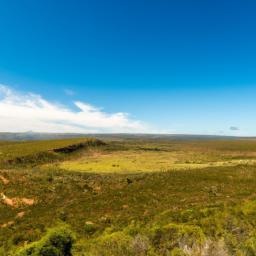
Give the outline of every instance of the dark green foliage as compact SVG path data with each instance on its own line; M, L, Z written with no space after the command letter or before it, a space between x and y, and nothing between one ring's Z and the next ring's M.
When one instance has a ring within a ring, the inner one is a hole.
M83 149L90 146L102 146L107 144L99 140L87 140L86 142L82 142L80 143L74 144L61 148L54 149L53 151L57 153L66 153L64 154L75 152L75 151Z
M73 234L68 227L64 226L60 226L49 230L46 235L41 238L42 239L38 241L28 245L23 248L15 253L18 256L30 256L28 255L35 256L70 256L73 243L75 238Z

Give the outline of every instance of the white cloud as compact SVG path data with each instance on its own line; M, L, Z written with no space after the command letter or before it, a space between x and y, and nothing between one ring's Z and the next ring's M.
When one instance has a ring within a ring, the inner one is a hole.
M74 104L78 109L77 111L71 109L65 106L50 102L38 95L31 93L22 94L13 90L9 87L4 85L0 85L0 131L13 132L22 132L26 131L43 132L68 132L87 133L102 132L149 132L149 127L140 121L131 119L127 113L117 112L119 113L107 113L98 108L86 103L75 101Z

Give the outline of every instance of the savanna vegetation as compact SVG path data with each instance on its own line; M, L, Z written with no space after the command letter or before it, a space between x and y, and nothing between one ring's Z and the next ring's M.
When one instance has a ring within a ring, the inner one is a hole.
M148 139L120 139L102 140L80 138L60 140L12 142L0 142L0 255L16 255L25 256L30 255L59 256L63 255L88 256L107 256L136 255L140 256L177 255L207 256L224 255L250 256L256 254L256 140L198 140L183 141Z

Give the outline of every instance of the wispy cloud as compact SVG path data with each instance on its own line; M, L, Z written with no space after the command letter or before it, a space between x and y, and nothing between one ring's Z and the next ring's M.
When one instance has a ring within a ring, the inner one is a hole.
M239 131L239 127L235 126L231 126L230 129L232 131Z
M42 97L42 96L31 93L20 93L11 89L10 87L4 85L0 85L0 131L19 132L25 131L46 132L79 132L83 133L98 132L149 132L149 126L140 121L132 119L127 113L120 112L116 113L107 113L102 110L87 103L76 101L72 103L77 107L77 111L71 109L65 106L50 102Z

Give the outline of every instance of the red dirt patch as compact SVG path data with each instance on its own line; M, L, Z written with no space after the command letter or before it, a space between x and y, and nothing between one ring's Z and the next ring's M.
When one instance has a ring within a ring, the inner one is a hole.
M35 200L34 199L22 198L21 201L23 204L31 206L35 204Z
M16 216L16 218L20 218L24 217L25 213L25 211L21 211L23 212L19 212Z
M0 179L4 185L7 185L9 182L9 180L4 177L1 175L0 174Z
M9 198L5 195L2 192L1 195L0 195L3 202L5 204L9 206L14 207L14 208L19 207L24 205L31 206L35 204L35 200L34 199L22 198Z
M5 195L2 193L1 194L1 198L4 204L5 204L12 207L17 207L17 200L14 198L9 198Z
M14 224L16 222L12 221L10 221L1 225L0 226L1 228L5 228L10 226Z

